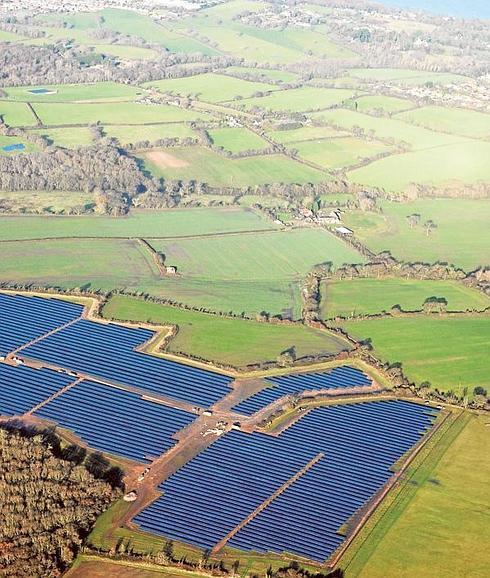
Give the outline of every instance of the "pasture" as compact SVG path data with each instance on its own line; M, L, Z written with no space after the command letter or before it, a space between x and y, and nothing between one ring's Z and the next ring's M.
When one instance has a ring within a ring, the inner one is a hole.
M225 128L210 129L208 132L215 146L222 147L226 150L235 153L248 150L261 150L269 146L267 142L253 132L245 128Z
M0 135L0 155L7 155L9 156L21 153L25 153L37 151L39 148L28 141L22 138L16 137L11 137Z
M110 237L180 237L235 232L268 230L275 227L271 222L267 221L252 210L239 208L197 208L195 209L148 210L133 210L127 217L93 216L67 217L59 218L28 216L8 216L0 217L0 240L13 240L74 237L78 238L97 237L103 238ZM40 201L45 195L48 200L52 195L63 195L63 193L50 193L38 192Z
M158 57L158 52L152 49L134 46L114 44L95 44L93 47L94 52L98 54L114 56L122 60L151 60Z
M255 93L260 91L264 92L279 89L273 85L257 82L253 82L230 76L213 73L207 73L198 75L181 78L160 80L147 83L143 86L149 87L153 87L164 93L178 94L184 96L192 95L204 101L213 102L212 103L232 100L238 97L246 98L251 96Z
M339 131L327 126L304 126L300 128L285 130L274 130L268 132L268 136L273 140L279 143L284 144L298 143L298 142L318 140L347 135L345 132Z
M348 173L348 180L363 185L376 186L392 192L401 192L414 182L426 185L442 187L487 182L490 178L490 165L487 160L490 156L490 142L473 141L467 141L437 148L430 148L423 150L417 150L395 155L379 160Z
M120 125L165 122L171 123L182 121L190 121L205 118L205 114L198 112L185 110L174 106L137 103L138 102L121 102L111 103L35 103L33 106L41 119L44 125L89 124L100 122Z
M2 243L2 258L0 262L0 278L6 281L24 283L30 283L61 287L69 289L81 287L106 290L116 288L130 287L137 288L141 281L152 277L157 279L159 274L149 252L135 241L129 240L57 239L42 241L15 241Z
M237 104L244 105L248 110L257 107L261 109L276 111L284 110L294 112L299 112L325 109L339 105L350 100L355 95L354 91L347 89L334 89L311 87L305 87L287 90L273 92L267 96L245 99Z
M434 130L474 138L490 139L490 114L471 110L456 108L447 108L439 106L427 106L418 109L398 114L397 118L413 124L422 126Z
M110 125L104 126L104 132L106 136L116 138L123 145L145 141L155 142L157 139L195 137L196 133L186 124L182 123L170 123L164 124L124 125Z
M168 280L160 290L169 298L196 306L202 305L213 310L256 313L264 310L273 314L281 313L298 317L300 310L300 280L316 264L331 261L336 267L346 262L362 262L363 258L347 245L325 231L314 229L299 229L290 231L276 232L249 235L245 234L165 241L149 239L153 247L166 255L167 263L176 265L181 277Z
M22 36L19 35L14 33L3 30L0 30L0 42L17 42L21 40L22 40Z
M193 179L205 182L212 186L234 186L243 187L268 183L291 183L320 182L329 180L330 176L320 171L301 164L283 155L277 154L235 159L228 159L203 147L195 146L191 147L179 147L142 152L138 155L144 160L146 168L158 177L162 176L168 179Z
M465 316L422 316L357 320L343 322L342 327L351 335L359 339L371 338L374 349L374 355L389 363L401 362L404 372L408 379L418 384L428 381L432 387L444 392L453 391L462 396L466 386L471 394L475 386L490 387L490 358L488 354L488 345L490 338L490 317L485 315Z
M316 330L299 325L295 326L275 325L246 320L220 317L204 313L186 310L144 301L126 296L113 296L103 310L103 316L109 319L129 320L162 324L179 325L179 331L176 337L169 342L168 353L180 352L197 356L207 360L239 366L271 360L275 360L280 353L294 345L299 356L323 353L336 353L349 347L346 341L327 331Z
M375 530L346 569L346 578L383 578L389 575L405 578L415 575L423 578L431 576L470 576L474 578L485 578L488 568L488 552L486 545L490 539L490 531L486 513L487 497L487 481L490 474L489 461L481 458L487 453L489 434L485 416L466 413L460 417L435 448L421 467L415 471L409 481L412 485L385 515Z
M26 103L4 101L0 100L0 119L1 117L6 125L13 126L33 126L37 124L37 120Z
M378 154L391 151L388 147L378 142L369 141L353 137L345 137L328 140L308 141L296 143L292 143L291 147L297 150L300 157L327 169L336 169L353 165L366 158L373 157Z
M380 279L361 279L334 281L325 281L322 286L321 312L324 319L340 316L346 317L356 315L375 314L390 310L394 305L400 305L404 311L417 311L422 309L423 302L429 297L434 296L447 298L448 311L482 310L490 306L490 299L481 293L465 286L455 281L441 281L386 278Z
M346 213L345 220L347 226L352 228L359 239L375 252L390 250L394 256L402 260L414 262L418 261L427 262L441 261L451 263L467 271L471 271L490 262L490 231L488 225L490 218L490 204L484 200L442 199L425 199L407 203L382 202L383 214L365 213ZM421 214L420 224L411 229L405 217L412 214ZM428 237L422 223L432 219L437 226Z
M441 85L468 81L468 77L462 75L447 73L428 72L418 70L399 68L362 68L360 69L350 69L349 74L354 77L362 80L380 82L387 82L399 84L416 85L422 85L429 82Z
M355 100L353 104L356 110L363 113L371 113L379 110L384 112L382 113L392 114L414 107L414 103L409 100L400 98L382 95L366 95Z
M99 83L81 84L69 84L13 87L4 89L9 99L24 102L73 102L90 101L94 102L108 100L132 100L138 96L144 94L142 90L135 87L114 82L97 82ZM36 92L40 90L46 90L46 92Z
M45 137L50 141L51 141L57 146L67 148L75 148L79 146L87 146L93 144L93 141L91 133L88 127L73 127L69 128L39 129L35 128L29 132Z
M298 75L292 72L280 70L241 66L231 66L220 71L224 74L230 74L230 75L247 73L257 78L260 82L277 81L286 83L294 81L298 78Z
M94 204L92 195L88 193L57 191L53 192L37 191L16 191L12 192L0 191L0 202L3 207L8 207L9 211L13 213L63 214L90 206ZM1 226L2 230L5 224L9 230L9 226L4 220ZM30 221L25 221L24 226L28 227Z

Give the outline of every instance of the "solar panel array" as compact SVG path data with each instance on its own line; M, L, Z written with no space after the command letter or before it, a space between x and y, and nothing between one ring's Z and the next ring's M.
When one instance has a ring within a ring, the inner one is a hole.
M342 366L327 372L317 373L294 374L267 378L266 381L275 385L260 391L237 405L233 409L238 412L249 416L262 409L282 397L299 393L306 391L316 391L326 389L342 389L357 386L367 386L371 385L371 380L366 374L359 370L349 366Z
M28 411L70 383L74 381L73 377L45 369L34 369L22 366L14 367L2 363L0 366L0 415L8 416L19 415Z
M79 317L82 313L83 306L60 300L14 295L0 294L0 355L4 356L20 346Z
M171 448L175 442L170 436L195 420L195 415L187 412L143 399L136 394L91 381L85 380L76 385L38 410L35 415L55 421L61 426L70 429L78 435L91 447L137 461L146 462Z
M190 402L205 407L211 405L228 393L232 378L212 372L134 351L134 348L152 337L153 332L143 329L129 328L113 324L102 324L85 320L81 320L23 350L24 356L52 363L96 377L103 378L120 384L132 386L151 392Z
M336 531L391 477L390 466L409 450L432 423L434 413L423 406L402 401L384 401L323 407L313 410L277 437L233 431L227 434L172 476L159 487L165 494L134 519L143 529L205 548L210 548L226 535L307 463L322 451L326 455L288 488L231 539L229 545L244 550L287 552L320 561L327 559L344 539Z

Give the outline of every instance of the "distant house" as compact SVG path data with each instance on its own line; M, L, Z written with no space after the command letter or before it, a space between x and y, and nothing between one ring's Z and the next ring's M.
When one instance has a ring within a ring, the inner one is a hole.
M342 221L342 212L338 209L334 209L329 212L321 211L318 213L317 218L319 222L327 224L340 224Z
M167 275L177 275L177 267L175 266L165 266L165 271Z
M338 233L342 235L352 235L353 233L354 232L350 229L344 226L339 226L341 227L336 227L335 230Z

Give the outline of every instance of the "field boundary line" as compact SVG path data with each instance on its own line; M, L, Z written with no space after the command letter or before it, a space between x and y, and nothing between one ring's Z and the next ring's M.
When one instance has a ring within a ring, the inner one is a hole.
M211 549L211 555L214 555L220 551L226 544L231 539L242 529L266 508L277 498L300 478L304 475L317 463L326 456L321 451L283 484L235 527Z

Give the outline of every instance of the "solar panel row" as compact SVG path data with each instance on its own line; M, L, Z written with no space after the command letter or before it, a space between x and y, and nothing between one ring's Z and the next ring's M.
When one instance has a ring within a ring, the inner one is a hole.
M110 324L102 324L85 320L81 320L27 348L22 353L27 357L60 365L64 367L121 384L137 387L148 392L160 394L205 407L213 404L229 392L229 385L233 379L226 376L134 351L136 346L148 340L154 333L144 329L136 329Z
M170 436L192 422L196 418L193 414L143 399L136 394L91 381L82 381L38 410L35 415L55 421L61 426L74 431L91 447L138 461L150 461L150 457L156 457L172 447L175 442Z
M326 560L344 539L336 531L391 477L390 466L410 449L432 423L433 415L423 406L401 401L385 401L325 407L313 410L277 437L232 431L219 440L160 486L165 494L134 519L143 529L210 549L317 454L322 452L326 455L233 537L229 544L240 549L281 553L285 551L319 561Z
M352 387L367 386L371 385L371 379L361 371L355 368L348 366L342 366L327 372L317 373L294 374L267 378L266 381L275 385L259 392L235 406L234 410L238 412L249 416L264 408L271 403L285 396L296 394L305 391L316 391L326 389L342 389Z
M48 299L15 295L0 294L0 355L4 356L22 345L79 317L82 313L83 306L56 299Z
M70 383L75 379L67 375L44 369L34 369L23 366L14 367L2 363L0 366L0 415L9 416L20 415L28 411Z

